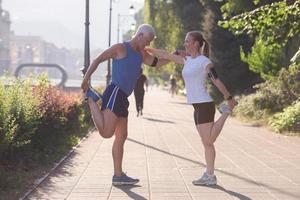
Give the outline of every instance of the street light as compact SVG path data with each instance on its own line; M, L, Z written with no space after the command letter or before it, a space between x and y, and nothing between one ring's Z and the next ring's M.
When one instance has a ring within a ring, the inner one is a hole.
M131 31L134 31L136 28L136 23L132 23L131 26Z
M129 9L129 13L130 15L134 15L135 11L135 9L133 5L131 5Z
M110 0L109 16L109 32L108 47L112 46L111 45L111 28L112 12L112 0ZM111 78L111 61L109 58L107 68L106 83L107 87L109 85Z
M89 0L86 0L85 17L85 35L84 52L84 66L81 70L83 74L83 76L86 72L90 64L90 49L89 32L89 23L90 25L89 18Z
M121 17L133 17L134 13L135 13L135 9L133 5L131 5L129 9L129 14L118 14L117 30L117 40L118 44L120 42L119 38L120 34L120 27ZM134 30L135 28L135 23L132 23L131 26L131 28L129 29Z

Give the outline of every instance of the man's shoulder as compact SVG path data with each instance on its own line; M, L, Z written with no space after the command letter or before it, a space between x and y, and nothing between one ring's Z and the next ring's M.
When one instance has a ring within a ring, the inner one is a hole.
M112 47L115 53L116 53L116 57L114 58L123 58L126 54L126 48L125 44L121 43L116 43L118 44L114 44Z
M117 49L120 50L126 50L126 45L123 43L117 43L112 46L112 47Z

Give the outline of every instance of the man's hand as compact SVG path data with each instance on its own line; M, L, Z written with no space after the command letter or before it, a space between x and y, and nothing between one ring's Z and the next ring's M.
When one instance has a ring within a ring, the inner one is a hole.
M83 79L81 86L81 90L82 89L85 94L88 89L90 84L90 83L89 79Z

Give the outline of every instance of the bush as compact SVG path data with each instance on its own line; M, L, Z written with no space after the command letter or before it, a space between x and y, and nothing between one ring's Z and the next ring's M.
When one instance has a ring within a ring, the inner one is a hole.
M276 131L291 131L291 130L300 132L297 120L296 121L297 116L298 102L300 98L300 64L293 63L288 69L282 69L279 73L278 79L272 79L265 82L256 86L256 93L246 96L242 96L240 100L239 99L239 104L236 108L234 114L240 117L244 118L248 118L258 120L270 124L275 127ZM275 114L276 118L271 118L270 116L274 115Z
M280 132L285 131L300 132L300 101L299 99L296 103L284 109L284 111L280 113L275 114L274 117L271 118L269 123L276 131Z
M234 109L234 115L239 116L239 117L248 119L248 118L256 120L265 119L265 117L267 114L265 110L261 109L259 109L257 104L255 103L259 97L255 94L253 94L246 96L242 96L238 102L239 102L238 106Z
M89 127L84 120L85 110L84 112L82 101L78 94L69 94L62 91L55 87L51 86L44 87L40 86L34 89L34 95L40 99L39 105L37 107L38 112L42 114L40 121L41 122L36 133L32 139L32 144L35 149L44 150L50 153L55 149L55 144L65 141L66 137L70 137L73 135L81 137L83 133L85 135L85 130Z
M28 158L30 163L35 157L37 161L46 154L55 152L60 145L64 148L69 148L75 144L79 138L83 136L91 126L92 122L89 116L88 108L83 102L79 94L70 94L62 91L56 87L50 86L49 81L42 77L38 81L38 85L32 86L34 80L28 79L24 81L18 80L12 81L8 86L4 86L4 80L0 81L0 157L2 161L6 160L25 161L25 163Z
M15 80L12 85L4 89L4 84L2 81L1 84L0 95L2 100L0 104L1 109L0 110L1 123L0 136L0 156L8 156L13 153L14 150L30 142L31 138L36 131L40 122L41 113L36 112L35 108L38 103L38 99L32 94L31 85L31 81L29 80L23 81Z
M38 81L38 85L33 86L33 80L28 79L24 81L18 80L11 81L8 86L4 86L4 81L0 79L0 181L0 196L6 199L17 199L22 191L50 167L70 150L70 148L77 144L80 138L87 133L92 124L89 109L79 94L69 94L55 87L49 85L49 81L42 77Z

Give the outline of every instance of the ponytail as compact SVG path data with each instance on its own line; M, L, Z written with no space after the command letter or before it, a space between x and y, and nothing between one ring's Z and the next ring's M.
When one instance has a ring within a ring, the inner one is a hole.
M186 34L192 36L195 41L198 41L199 45L199 47L198 51L202 53L205 56L209 58L210 50L208 42L204 39L200 31L191 31Z
M203 55L209 58L209 54L210 54L209 50L209 46L208 42L204 39L203 38L203 42L202 53Z

